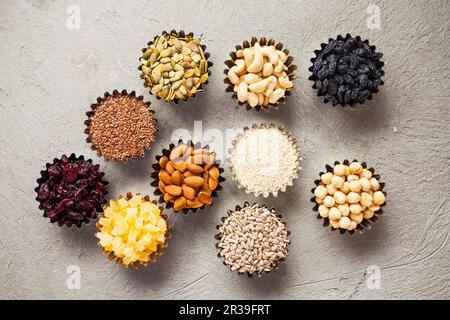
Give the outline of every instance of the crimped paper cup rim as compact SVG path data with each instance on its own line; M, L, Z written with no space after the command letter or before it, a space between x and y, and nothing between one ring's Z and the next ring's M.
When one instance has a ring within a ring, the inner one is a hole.
M136 97L136 93L134 90L128 93L126 89L124 89L120 92L116 89L114 89L111 95L109 92L105 92L103 97L97 97L97 102L90 105L91 111L86 112L87 120L83 121L86 127L84 132L87 136L86 141L90 146L92 150L96 151L98 157L103 157L106 161L123 162L145 157L145 151L149 150L154 141L157 139L158 131L157 122L158 122L154 115L155 111L151 109L151 103L148 101L144 101L144 97L141 95ZM91 117L95 114L96 110L107 98L112 97L116 97L119 96L126 96L131 98L135 98L143 102L146 106L152 117L153 126L155 130L153 134L153 139L144 150L144 152L140 155L121 160L107 157L102 154L101 150L96 147L92 141L92 137L90 133L90 129Z
M200 85L195 94L189 96L184 100L177 98L167 101L156 95L154 95L156 98L170 104L171 103L178 104L181 102L188 102L189 99L195 99L198 93L204 92L206 86L209 82L209 80L211 73L211 68L213 64L210 60L210 54L206 50L206 45L202 44L201 43L201 47L204 53L205 58L207 62L208 68L208 78L205 82ZM177 37L190 37L194 38L194 33L192 32L187 33L186 31L182 30L178 31L172 30L169 32L164 29L160 35L155 35L153 39L147 43L147 47L142 49L142 54L139 59L143 58L143 55L150 45L152 45L157 38L161 36L169 35L173 35ZM142 72L141 63L137 69L141 72L140 77L143 81L146 88L151 88L147 83L144 78L144 73ZM150 91L152 90L148 90L150 95L154 94Z
M380 210L374 212L373 218L367 219L363 218L363 222L357 225L356 229L350 231L346 229L339 228L335 228L331 227L331 230L334 231L339 230L340 234L350 233L348 234L353 235L357 232L361 234L366 230L370 230L374 224L378 222L379 216L383 214L383 210L381 207L385 207L386 203L385 201L380 207ZM379 174L375 174L375 169L372 167L368 168L367 162L360 162L363 168L368 170L372 172L372 177L377 179L380 184L380 192L381 190L386 197L387 193L383 190L385 186L385 183L381 182L381 177ZM325 165L326 172L319 172L319 179L313 181L317 187L320 183L320 177L327 172L333 172L333 167L340 163L339 161L335 161L333 166ZM330 226L329 218L323 218L317 213L317 218L323 220L323 226L326 227ZM314 195L310 200L316 205L313 207L313 211L318 212L319 205L316 201ZM341 164L348 165L353 162L359 162L356 158L351 161L345 159ZM311 189L313 196L315 188Z
M246 48L252 47L258 42L261 46L266 45L274 45L276 49L282 51L286 54L287 58L285 65L288 67L287 74L290 81L296 80L295 70L298 68L293 63L294 58L289 55L289 50L285 48L283 49L284 45L282 43L272 39L267 40L267 37L262 37L258 40L256 36L252 36L250 42L246 40L240 45L235 45L235 50L230 53L231 60L226 60L225 64L228 68L224 70L225 77L224 82L228 85L225 91L232 93L232 98L238 101L238 106L245 106L247 110L254 110L259 111L263 110L267 112L273 109L277 109L279 105L286 103L286 97L291 95L291 90L295 87L295 83L293 81L293 87L286 89L284 97L279 99L275 104L270 102L268 106L259 106L251 107L247 101L243 103L238 100L237 95L234 91L234 86L228 78L229 69L235 65L234 61L238 59L236 55L236 51Z
M321 49L319 50L314 50L315 57L311 58L312 65L307 69L311 72L311 76L307 79L313 82L312 89L318 89L315 84L316 78L313 71L314 67L314 63L319 53L323 52L322 51L328 43L320 43ZM339 105L342 107L350 106L351 108L355 108L359 104L364 104L366 100L372 100L374 95L374 94L378 93L379 89L378 88L372 91L370 90L370 94L363 102L354 101L351 103L344 103L346 104L338 103L332 107ZM335 40L346 40L352 38L351 34L347 33L345 37L341 35L337 35L335 39L329 38L328 42ZM368 39L362 41L371 47L370 48L374 51L376 50L376 45L370 45ZM317 90L317 96L322 97L326 96ZM323 102L326 104L330 101L324 97ZM381 68L386 64L380 60L380 64ZM384 70L380 69L380 72L383 77L385 73ZM359 36L353 37L360 41L362 37ZM381 82L379 87L383 85L384 81L380 78Z
M102 249L103 254L107 255L108 260L113 261L127 268L131 266L137 269L141 266L147 266L149 262L153 263L157 262L157 256L161 256L164 252L163 253L163 248L167 248L168 244L167 240L171 238L171 234L168 230L173 226L167 222L168 218L167 214L163 213L164 208L159 205L160 215L166 222L166 231L164 235L165 239L164 243L157 245L157 249L150 256L149 261L145 262L141 261L137 261L131 264L125 265L120 257L115 256L114 252L105 250L101 245L99 240L97 243ZM116 199L124 198L128 200L134 196L131 192L127 192L125 197L119 195ZM147 195L143 195L143 199L152 203L158 205L155 200L150 200L150 197ZM99 232L102 226L97 221L96 226ZM103 218L105 214L101 213L98 218ZM137 196L141 193L136 193Z
M288 131L283 127L273 122L269 123L261 123L259 124L253 123L251 127L243 127L244 133L239 133L236 137L231 143L232 147L229 151L231 155L230 160L230 171L232 175L232 179L237 183L239 189L243 189L247 194L252 194L256 197L262 195L265 199L270 195L277 197L280 192L286 192L286 188L289 186L293 186L294 181L298 179L299 173L301 170L302 155L300 146L298 140L292 133ZM258 129L277 129L281 131L288 139L292 144L296 151L297 157L296 162L296 166L293 170L293 173L289 180L283 185L282 185L278 191L272 192L257 192L249 191L241 182L236 175L232 160L234 156L234 152L237 144L241 138L245 135L247 131L254 130Z
M218 199L218 192L222 190L223 188L221 184L226 180L222 175L225 170L220 166L221 162L216 159L215 162L219 171L219 175L218 184L217 188L211 193L211 197L213 201L211 205L204 205L198 208L185 208L176 212L173 208L173 203L164 201L164 195L159 189L159 173L160 169L162 169L159 163L160 158L164 156L169 157L172 150L177 146L181 144L189 145L195 148L204 148L209 151L210 145L202 146L200 142L194 143L190 140L184 143L183 139L179 139L177 144L171 143L170 142L169 149L163 148L160 154L155 157L156 162L152 166L153 170L151 174L152 181L151 186L155 187L155 191L152 193L159 198L158 203L164 204L167 210L171 209L175 213L181 212L186 215L195 213L208 207L212 207Z
M97 220L98 212L102 212L103 207L102 206L107 203L106 197L108 194L107 185L110 183L106 180L104 180L105 173L100 171L99 170L99 174L101 178L106 191L104 198L102 202L96 209L96 215L90 219L86 218L82 220L79 225L73 224L68 225L58 220L52 221L50 218L50 222L53 223L57 222L59 227L65 226L70 229L72 226L76 226L79 229L83 225L88 226L91 220ZM41 186L46 180L45 179L49 176L47 169L60 159L55 157L53 160L53 163L47 162L45 165L45 170L40 170L40 177L36 180L37 186L34 190L37 194ZM88 159L86 160L84 155L75 156L75 153L72 153L67 157L71 160L83 160L89 162L93 165L93 159ZM42 207L42 201L37 195L35 199L39 204L39 209L44 211L43 217L47 218L47 212Z
M256 272L252 273L248 272L241 272L237 270L231 270L231 265L226 264L224 257L220 255L221 248L219 247L219 243L221 239L220 231L216 235L215 233L215 238L217 241L215 245L219 252L216 256L223 261L221 262L226 266L228 266L230 271L235 272L239 275L246 275L250 278L252 278L256 275L259 279L264 275L268 275L273 271L278 270L281 263L284 263L286 258L289 253L289 246L291 242L289 239L290 232L287 228L287 224L283 219L282 215L278 214L275 208L270 208L264 203L255 202L251 203L246 200L242 206L236 204L235 209L228 210L226 216L221 217L222 224L215 226L218 231L225 221L233 212L242 210L242 209L250 206L257 205L261 208L267 208L270 212L274 213L279 220L284 224L287 232L287 251L285 257L274 261L274 265L272 266L270 271Z

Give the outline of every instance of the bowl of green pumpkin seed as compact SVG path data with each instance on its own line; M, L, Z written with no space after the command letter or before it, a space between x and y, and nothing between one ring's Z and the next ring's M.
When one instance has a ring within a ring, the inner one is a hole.
M176 104L182 101L186 101L191 97L195 97L197 93L202 92L209 79L212 63L208 60L210 56L206 51L206 46L202 44L200 38L195 38L193 32L177 31L173 30L169 32L163 30L162 34L154 37L153 41L148 42L147 47L142 49L142 53L139 69L145 86L149 88L151 94L167 102L173 102Z

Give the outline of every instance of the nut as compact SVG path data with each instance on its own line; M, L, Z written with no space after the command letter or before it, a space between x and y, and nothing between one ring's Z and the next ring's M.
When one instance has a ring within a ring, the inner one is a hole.
M180 144L171 151L169 157L164 156L159 159L159 163L161 167L159 174L158 188L163 194L164 201L173 203L174 211L179 211L185 209L191 209L199 208L205 205L212 205L212 193L218 186L220 176L220 172L215 160L216 153L210 152L205 148L197 148L184 144Z
M185 178L184 183L189 186L195 189L197 189L201 187L204 183L204 179L202 177L196 176L190 176L192 177Z
M261 46L257 41L252 47L243 49L236 52L237 59L233 61L235 65L230 68L227 73L227 77L234 86L234 90L237 94L237 97L240 102L247 102L251 107L262 106L266 106L270 103L275 104L285 96L286 90L294 86L286 72L288 69L285 63L287 59L286 54L282 51L276 49L274 45L267 45Z
M349 230L353 230L366 219L371 219L376 211L380 210L380 206L385 203L385 196L383 192L379 191L380 185L378 179L374 178L370 170L363 168L363 165L355 161L347 165L343 164L336 164L331 171L321 175L319 184L314 190L315 200L318 205L319 215L324 218L329 218L332 228L339 228Z
M168 185L170 186L166 186L164 190L171 195L176 196L178 196L182 194L182 190L180 186L174 185Z

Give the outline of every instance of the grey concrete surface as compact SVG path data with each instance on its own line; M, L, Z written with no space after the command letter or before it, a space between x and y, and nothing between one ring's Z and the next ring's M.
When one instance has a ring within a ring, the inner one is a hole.
M449 191L450 147L449 1L340 1L99 1L2 0L0 4L0 109L1 113L0 200L0 298L88 299L173 299L177 298L272 299L408 299L450 299ZM193 130L195 120L202 121L203 129L236 129L256 122L273 121L284 126L298 137L303 151L303 169L295 185L276 198L256 199L239 191L234 182L228 179L216 205L195 216L174 216L174 235L164 256L155 264L139 270L127 270L108 261L96 244L94 223L80 230L60 228L42 217L34 199L35 180L46 162L63 153L83 154L100 163L111 185L109 190L112 196L128 191L150 193L149 174L154 156L170 142L172 131L178 128ZM314 180L325 164L346 158L365 160L383 176L388 194L385 213L375 227L363 235L352 237L342 236L322 227L312 211L309 199ZM230 272L215 255L215 226L225 211L245 201L261 200L278 209L291 231L290 254L278 272L261 279L249 279ZM385 85L373 101L355 110L333 108L322 103L308 81L310 60L322 41L347 32L367 38L385 55ZM236 109L236 103L224 90L223 63L234 46L253 35L273 37L283 42L290 50L299 69L295 89L287 104L269 114ZM206 92L190 103L178 106L165 104L146 93L137 70L140 49L156 34L172 28L190 30L201 36L215 64ZM150 101L159 121L159 138L143 159L121 164L100 160L85 141L83 120L90 104L100 95L116 88L134 90ZM369 30L366 24L368 4L378 4L381 14L381 29ZM81 28L75 31L66 27L67 9L71 4L81 8ZM81 271L81 288L71 290L66 287L68 265L78 265ZM366 284L367 266L379 266L381 273L381 289L370 289Z

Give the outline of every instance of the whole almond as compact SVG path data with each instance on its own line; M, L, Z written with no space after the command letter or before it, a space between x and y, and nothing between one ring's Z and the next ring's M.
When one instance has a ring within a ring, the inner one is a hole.
M165 189L164 191L165 185L162 180L159 180L158 184L159 190L164 193L165 193Z
M186 149L188 148L187 145L183 144L179 145L172 150L169 157L170 157L170 160L173 160L181 157Z
M199 200L198 199L198 198L193 199L195 200L187 200L187 206L190 208L198 208L203 206L204 204Z
M170 176L175 170L174 166L172 161L168 161L165 167L165 169Z
M212 204L212 200L210 195L209 195L205 192L201 192L198 194L198 198L202 203L210 205Z
M172 185L173 183L173 181L170 175L165 171L161 170L159 174L160 181L161 179L165 185Z
M196 164L192 164L190 162L187 166L187 169L191 172L195 174L198 174L203 172L205 170L202 167Z
M180 186L182 186L184 178L184 176L178 171L174 171L172 175L172 179L175 185Z
M203 184L205 180L201 177L197 176L193 176L185 178L184 183L189 186L195 189L196 189L200 188Z
M209 176L209 171L207 170L205 170L202 175L206 182L207 181L208 181L210 174Z
M183 175L185 178L193 176L195 176L195 174L193 174L193 173L189 171L185 171L183 174Z
M196 193L195 189L194 189L190 187L185 184L183 184L182 187L183 195L186 199L191 200L193 200L195 197Z
M173 165L175 169L183 173L184 172L186 171L187 167L186 163L184 161L180 160L179 161L173 162Z
M208 184L210 188L212 191L216 189L218 185L218 180L213 178L214 177L210 177L208 180Z
M209 195L213 194L212 193L211 189L210 189L208 184L206 183L204 183L202 187L200 189L201 192L204 192L208 194Z
M209 175L215 179L218 180L220 173L218 168L214 166L209 169Z
M175 198L174 196L168 193L165 193L163 199L164 197L164 201L166 202L169 202Z
M161 168L165 168L166 165L169 160L166 156L162 156L159 160L159 164Z
M174 203L174 207L173 207L175 211L177 211L181 210L186 207L187 201L185 197L181 196L177 198Z
M182 194L182 190L180 186L174 185L169 185L165 187L165 191L170 194L174 196L180 196Z

